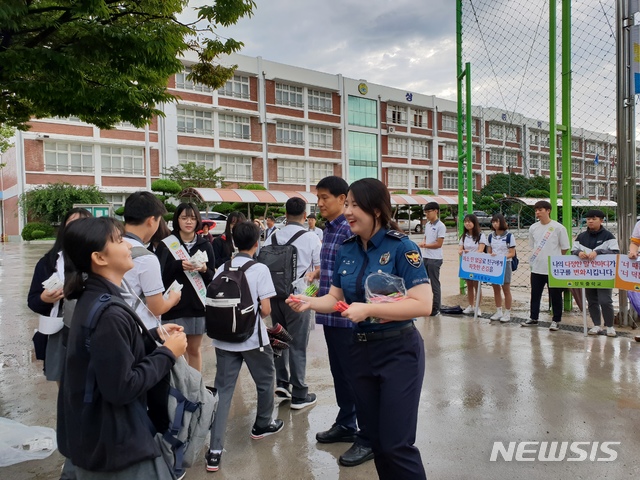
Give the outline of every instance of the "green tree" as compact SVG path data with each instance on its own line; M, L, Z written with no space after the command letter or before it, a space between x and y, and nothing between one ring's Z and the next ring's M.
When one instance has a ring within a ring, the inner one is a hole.
M14 144L11 140L14 134L14 129L9 127L10 126L0 124L0 155L10 148Z
M180 185L183 190L187 188L215 188L225 180L219 174L221 167L214 169L207 168L203 165L197 165L193 162L190 162L171 167L166 172L166 177Z
M236 66L224 67L214 62L219 55L238 51L243 44L233 39L222 39L214 32L217 25L226 27L234 24L242 17L252 15L256 3L252 0L217 0L197 8L197 21L185 25L176 18L190 3L185 0L3 0L0 9L0 123L24 129L30 117L76 116L101 128L109 128L119 121L127 121L138 127L144 126L155 115L162 115L155 104L176 100L165 88L168 77L183 70L179 57L191 50L198 55L199 63L193 66L190 79L217 89L233 75Z
M59 223L67 212L72 208L74 204L107 204L106 199L96 186L81 187L65 183L53 183L48 185L37 187L27 192L23 193L20 197L20 205L27 213L28 218L54 224Z

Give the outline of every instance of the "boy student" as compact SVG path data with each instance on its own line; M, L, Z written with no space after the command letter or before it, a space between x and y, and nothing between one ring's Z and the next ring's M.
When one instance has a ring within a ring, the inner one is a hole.
M567 232L564 226L550 218L551 204L547 201L542 200L535 203L534 208L536 217L539 221L533 224L529 230L529 245L533 252L530 261L531 274L530 319L520 324L524 327L538 326L541 297L545 286L548 285L548 257L563 255L568 251L570 245ZM563 304L562 299L562 289L556 288L549 288L549 293L551 300L553 315L549 330L555 331L559 329L558 325L561 321Z
M421 248L424 264L431 284L433 295L433 302L431 316L439 315L441 306L441 284L439 278L440 270L443 263L443 251L442 247L446 232L446 227L439 219L439 204L436 202L429 202L423 207L428 221L425 225L425 241L417 245Z
M265 231L264 236L265 240L272 234L276 231L278 230L275 226L275 217L272 215L270 215L266 217L266 222L267 228Z
M328 430L316 433L318 443L355 442L339 459L339 464L346 466L355 466L373 458L373 452L369 440L358 431L352 373L353 375L352 361L349 353L353 343L353 323L337 312L330 314L315 313L316 323L323 325L324 334L327 347L330 369L333 379L336 400L339 410L334 423ZM349 186L343 178L336 176L330 176L322 179L316 186L319 210L325 220L324 239L320 253L320 269L306 275L310 281L319 278L320 282L318 296L323 296L329 292L334 269L335 258L338 250L346 239L352 236L351 229L343 214L345 202Z
M309 337L310 326L309 311L301 312L296 312L287 305L284 298L272 298L271 303L273 324L280 323L294 339L289 344L289 349L285 350L282 355L275 360L276 372L276 388L275 392L280 398L291 399L291 409L300 409L316 404L316 393L308 393L308 387L305 382L306 370L306 353ZM285 203L286 221L286 226L267 237L262 248L272 244L275 235L278 244L282 246L300 231L305 231L292 243L297 249L297 265L296 278L300 278L312 271L320 268L320 256L321 242L315 234L306 231L303 225L306 214L306 201L299 197L292 197Z
M219 469L224 443L224 439L231 402L239 373L244 361L256 385L258 395L256 420L251 431L251 438L258 439L280 432L283 428L283 421L279 419L272 420L274 404L274 386L275 370L272 349L270 345L265 325L262 319L271 313L270 298L276 294L268 267L257 262L245 271L245 277L250 289L255 311L259 313L253 333L249 339L240 343L233 343L216 340L212 341L216 351L217 367L214 386L218 391L219 401L214 422L211 428L210 450L206 455L206 471L215 471ZM258 247L260 230L253 222L243 222L235 225L232 232L233 240L239 251L231 261L231 267L240 267L252 259ZM224 264L215 272L214 279L224 271ZM259 337L261 335L263 347L261 350Z
M317 219L315 214L311 214L307 216L307 218L309 227L308 230L313 232L317 235L321 242L322 240L323 242L323 237L324 233L322 229L316 227L316 223Z
M165 289L162 281L161 268L158 258L143 245L148 244L157 230L161 219L166 210L162 202L149 192L144 191L134 193L127 198L124 208L125 234L123 238L131 245L134 267L125 273L124 279L134 295L123 295L126 301L132 305L140 318L148 329L157 327L157 318L177 304L181 297L181 292L170 291L167 300L163 296Z
M598 255L619 253L618 243L613 234L601 225L605 216L601 210L593 209L586 212L587 229L576 237L571 253L578 256L584 260L595 260ZM601 313L605 323L607 336L615 337L616 333L613 326L614 316L614 310L612 296L612 289L604 288L593 289L587 288L585 291L589 312L594 325L589 331L589 335L598 335L601 331Z

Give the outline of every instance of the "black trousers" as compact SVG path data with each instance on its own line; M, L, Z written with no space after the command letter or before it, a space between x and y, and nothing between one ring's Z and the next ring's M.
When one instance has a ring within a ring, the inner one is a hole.
M533 320L538 320L539 316L541 299L545 285L548 285L548 275L546 275L531 273L530 279L531 285L531 295L530 318ZM548 288L551 301L553 316L552 320L559 323L561 320L563 305L563 299L562 297L563 289L559 288Z

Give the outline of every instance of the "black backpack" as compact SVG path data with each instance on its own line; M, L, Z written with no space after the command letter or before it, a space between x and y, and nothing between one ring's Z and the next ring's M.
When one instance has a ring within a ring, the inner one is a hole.
M206 308L205 316L206 322L206 332L209 337L217 340L236 343L243 342L250 338L254 330L258 314L254 308L254 303L246 277L244 272L258 262L251 260L240 267L232 267L230 260L224 263L224 270L210 284L207 289Z
M258 256L258 261L266 265L270 270L276 293L276 298L285 299L293 292L292 282L296 280L297 276L297 266L298 250L292 243L305 233L310 233L306 230L301 230L292 236L290 240L283 245L278 244L275 231L270 237L272 244L262 247Z

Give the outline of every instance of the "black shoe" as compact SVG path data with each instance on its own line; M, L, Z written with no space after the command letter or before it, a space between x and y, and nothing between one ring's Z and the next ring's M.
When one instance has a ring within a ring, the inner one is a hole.
M339 463L344 466L350 467L359 465L374 458L374 454L371 448L360 445L358 443L354 443L344 454L339 457Z
M531 327L538 326L538 320L529 319L524 322L521 322L521 326L524 327Z
M315 393L311 393L306 395L306 397L292 397L290 408L298 410L298 409L302 409L306 407L314 405L318 401Z
M280 432L283 428L284 424L282 420L276 419L270 424L264 428L260 428L254 425L251 431L251 439L261 439L267 436Z
M334 424L329 430L317 433L316 436L316 440L320 443L355 442L356 438L356 432L347 428L347 427L338 424Z
M220 465L221 459L221 453L214 453L210 451L205 455L206 463L206 471L213 472L218 471Z
M291 394L289 390L286 386L277 386L274 392L276 397L277 397L283 400L289 400L292 398Z

